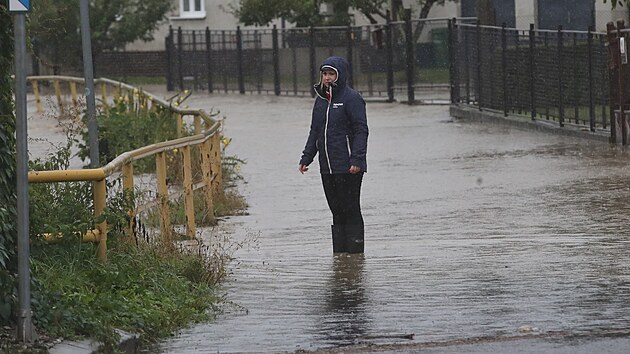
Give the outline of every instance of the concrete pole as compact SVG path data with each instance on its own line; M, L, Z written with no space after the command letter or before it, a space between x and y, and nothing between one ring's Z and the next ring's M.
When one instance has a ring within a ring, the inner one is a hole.
M18 302L19 302L17 330L18 339L24 342L32 342L33 338L32 317L30 299L30 274L29 221L28 182L27 110L26 89L26 25L25 14L19 13L14 16L15 48L15 90L16 124L17 202L18 288Z
M98 133L98 127L96 117L94 83L93 65L91 39L89 16L89 0L80 0L80 11L81 31L83 55L85 86L85 92L88 123L88 135L90 155L90 168L96 168L100 167L99 156Z

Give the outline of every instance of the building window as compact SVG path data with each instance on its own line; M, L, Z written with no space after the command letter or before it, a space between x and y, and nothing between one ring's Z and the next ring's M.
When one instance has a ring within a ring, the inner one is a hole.
M589 26L594 26L595 22L595 2L591 0L538 0L538 27L541 29L548 29L553 30L557 29L559 25L562 25L564 30L575 30L586 31Z
M201 0L180 0L180 17L189 18L205 18L206 14L205 9L205 1Z

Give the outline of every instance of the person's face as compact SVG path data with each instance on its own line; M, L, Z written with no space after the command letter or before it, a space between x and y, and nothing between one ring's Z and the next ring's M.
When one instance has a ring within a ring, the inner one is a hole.
M336 81L337 77L337 72L331 69L324 69L322 72L322 82L325 86L329 87L332 83Z

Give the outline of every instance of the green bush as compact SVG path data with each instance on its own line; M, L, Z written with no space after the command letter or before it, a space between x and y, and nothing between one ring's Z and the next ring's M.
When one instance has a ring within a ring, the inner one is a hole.
M122 153L159 142L175 139L177 135L177 123L175 114L168 110L160 108L155 111L149 111L138 102L129 103L122 97L117 100L116 104L111 106L108 111L98 113L97 119L99 142L99 154L100 164L104 166ZM86 130L83 134L83 142L79 143L79 157L84 161L89 158L89 146L88 133ZM154 171L155 167L154 163L149 160L140 160L134 166L138 172L147 172Z
M0 326L11 324L12 310L17 301L16 278L17 267L16 262L16 238L17 232L15 220L17 219L16 198L15 189L16 183L15 124L12 83L11 77L13 65L13 27L10 15L5 4L0 4Z
M195 321L208 319L208 308L219 301L208 284L202 281L205 277L202 259L193 255L187 255L176 252L165 252L163 248L156 246L136 247L119 240L109 243L108 262L104 263L96 261L94 244L78 243L40 247L34 250L33 273L38 280L37 292L41 297L35 304L35 325L50 336L71 338L81 336L96 336L105 343L113 344L118 337L113 329L117 328L141 334L145 341L151 341L157 338L171 335L175 330Z

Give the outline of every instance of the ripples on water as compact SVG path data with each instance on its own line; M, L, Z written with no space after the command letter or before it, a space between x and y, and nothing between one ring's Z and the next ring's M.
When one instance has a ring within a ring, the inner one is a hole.
M213 323L199 325L162 344L162 352L271 352L346 346L351 344L409 342L396 336L415 333L415 341L436 341L479 336L515 335L521 325L531 325L543 331L592 331L598 328L628 328L630 317L630 280L629 223L630 172L627 153L602 144L542 133L471 123L443 123L449 119L447 108L369 104L370 129L369 172L365 177L362 200L366 225L366 253L364 257L332 257L329 218L315 165L305 177L295 171L308 127L310 101L276 99L272 105L264 98L255 97L246 103L234 98L216 98L228 118L225 133L234 139L230 151L249 161L242 170L248 182L243 188L251 206L250 215L231 219L239 229L260 231L260 247L236 254L240 261L227 288L229 298L248 309L226 314ZM273 115L273 125L260 116L263 111ZM235 238L244 237L245 231L235 231Z

